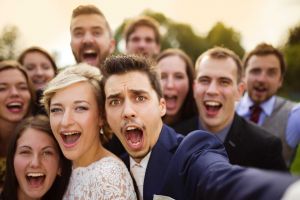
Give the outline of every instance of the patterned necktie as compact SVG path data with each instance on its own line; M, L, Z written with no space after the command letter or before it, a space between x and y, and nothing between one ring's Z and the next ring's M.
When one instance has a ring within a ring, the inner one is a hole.
M250 120L255 123L257 123L259 121L259 117L262 110L260 106L258 105L254 105L250 107L251 114L250 116Z

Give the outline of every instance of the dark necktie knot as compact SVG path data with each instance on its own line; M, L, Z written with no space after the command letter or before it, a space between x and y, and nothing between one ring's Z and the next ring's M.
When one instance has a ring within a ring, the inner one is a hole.
M255 123L257 123L259 121L259 117L261 113L262 110L260 106L258 105L254 105L250 107L251 114L250 116L250 120Z

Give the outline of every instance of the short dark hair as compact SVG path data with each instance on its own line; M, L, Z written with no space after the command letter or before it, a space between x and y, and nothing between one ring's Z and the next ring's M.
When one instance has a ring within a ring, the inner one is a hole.
M281 77L283 77L286 71L286 65L285 63L283 54L277 49L272 46L272 45L265 43L260 43L251 51L244 57L243 63L244 69L246 69L248 65L248 63L251 57L256 55L257 56L262 56L273 55L279 60L280 64Z
M20 63L20 64L24 65L24 60L25 56L29 53L36 52L43 54L50 62L55 73L55 76L58 72L58 69L53 57L44 49L40 47L36 46L31 46L33 47L30 47L26 49L19 55L18 60Z
M8 149L7 159L6 166L6 174L3 191L2 192L2 196L3 200L17 199L18 182L16 177L14 165L14 156L16 151L17 141L22 135L26 129L31 128L38 130L46 134L51 137L54 141L59 152L60 163L61 169L61 176L56 178L52 186L43 197L42 199L62 199L63 196L68 184L72 169L71 168L72 165L70 161L65 158L62 153L57 142L52 133L48 117L41 115L37 115L35 116L29 117L25 119L16 127L15 131L12 136Z
M208 50L203 53L197 58L195 66L196 70L196 73L198 73L198 71L199 65L204 56L208 56L214 59L221 59L232 58L235 63L236 63L237 69L237 83L241 82L244 72L243 70L242 63L239 57L236 53L229 49L222 47L215 47Z
M152 87L155 91L157 93L158 99L162 98L162 89L160 81L160 76L157 69L156 65L151 60L146 58L142 56L134 55L118 55L114 56L111 56L106 59L102 68L101 69L103 76L102 80L102 84L101 84L103 88L102 90L104 93L104 87L107 80L110 76L115 75L120 75L129 72L137 71L146 74L149 79L150 83ZM102 96L105 97L105 94Z
M137 28L142 26L146 26L150 28L154 31L155 37L155 42L158 44L160 44L161 38L159 31L159 23L154 19L148 16L140 16L128 22L125 28L124 33L124 37L127 44L130 36Z
M78 16L82 15L86 15L95 14L101 16L104 20L108 30L111 37L113 37L112 31L108 22L105 16L96 6L92 5L80 5L74 9L72 13L72 19L76 18Z

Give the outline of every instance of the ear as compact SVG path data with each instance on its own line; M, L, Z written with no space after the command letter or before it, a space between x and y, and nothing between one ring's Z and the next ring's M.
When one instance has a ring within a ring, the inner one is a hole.
M61 168L62 167L59 167L57 173L58 176L61 176L62 175Z
M110 44L110 50L109 51L111 55L113 52L114 52L116 44L116 41L113 39L111 39Z
M240 99L243 95L245 91L246 85L244 81L242 80L239 84L238 82L237 88L238 92L236 97L236 101L240 100Z
M160 116L163 117L166 113L166 102L164 98L160 98L159 104L160 112Z

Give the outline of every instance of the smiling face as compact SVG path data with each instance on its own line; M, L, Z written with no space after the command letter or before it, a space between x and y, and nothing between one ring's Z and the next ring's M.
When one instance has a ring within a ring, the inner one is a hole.
M24 118L28 111L31 97L26 79L24 75L17 69L7 69L0 71L0 121L18 122Z
M71 24L71 47L75 58L78 63L83 62L87 63L93 66L100 67L105 58L113 52L115 47L115 42L111 37L105 20L102 16L95 14L86 14L84 15L80 15L72 19Z
M235 108L235 103L240 97L243 91L243 87L242 83L238 84L237 81L237 67L235 63L232 58L215 59L205 56L199 64L196 79L194 83L194 96L199 112L200 119L204 127L208 130L212 132L217 132L222 130L232 122L234 116Z
M26 69L28 75L32 81L33 85L34 85L35 89L43 89L49 81L53 78L54 78L55 74L54 65L53 67L49 59L43 54L39 52L29 52L24 56L23 61L23 65Z
M160 45L156 43L155 34L154 30L151 28L147 26L137 26L135 30L129 37L126 46L126 50L128 54L141 54L147 57L152 57L158 54L160 50Z
M19 187L18 190L18 199L37 199L42 197L49 190L60 171L58 147L50 136L43 132L32 128L27 128L20 137L17 142L16 151L14 157L14 168Z
M163 89L164 97L166 101L166 105L167 111L166 115L170 117L174 117L179 114L180 109L187 95L189 89L188 76L186 70L186 65L184 61L180 57L176 55L172 55L164 58L159 61L157 65L160 69L161 73L161 81Z
M108 78L105 84L105 90L106 100L105 105L107 121L113 131L117 136L131 157L138 162L149 153L156 143L162 128L162 121L161 117L165 114L166 111L164 99L158 100L158 97L151 85L149 79L145 73L134 71L125 74L117 75L113 75Z
M86 82L78 82L57 91L51 99L50 106L50 122L52 131L62 150L64 155L69 159L72 160L75 167L80 166L86 166L94 161L95 155L102 146L100 142L99 133L102 122L100 115L95 93L90 83Z
M271 55L259 56L254 55L249 59L248 64L246 68L245 78L247 86L247 90L251 99L254 103L259 104L267 100L272 96L276 94L277 90L281 87L282 83L282 78L280 68L280 63L278 59L275 55Z

